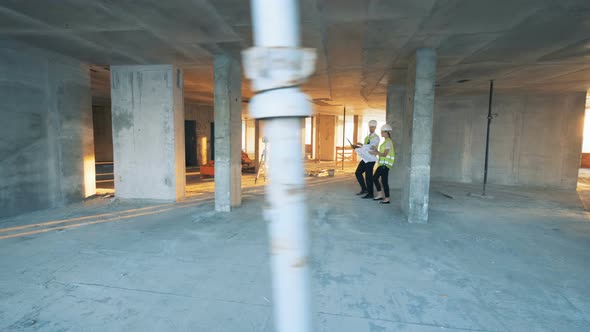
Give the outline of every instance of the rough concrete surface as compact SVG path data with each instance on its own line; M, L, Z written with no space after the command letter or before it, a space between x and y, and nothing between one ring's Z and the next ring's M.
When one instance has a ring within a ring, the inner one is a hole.
M0 42L0 114L3 119L0 123L0 217L41 209L59 206L80 200L95 193L94 183L94 159L90 82L89 67L77 61L55 54L8 42Z
M586 0L494 0L438 0L387 1L365 0L301 0L302 45L318 49L317 72L303 88L314 99L325 100L334 105L346 105L349 112L361 115L365 108L384 108L387 84L404 84L408 58L417 47L432 47L438 50L441 67L436 82L441 84L438 95L469 91L486 92L488 79L494 78L505 83L504 91L584 91L590 88L590 71L587 27L590 17L590 3ZM213 101L213 87L212 62L216 54L236 51L253 44L249 0L202 0L186 1L174 0L114 1L68 0L58 4L47 5L46 0L0 1L0 38L12 38L38 47L51 49L89 63L105 66L110 64L117 65L173 63L185 68L188 83L186 96L193 101L209 103ZM96 91L100 97L108 96L108 87ZM465 84L456 84L463 79L472 80ZM252 93L246 88L247 98Z
M437 59L436 49L422 48L417 50L415 55L412 59L408 70L407 93L407 102L402 119L404 123L402 139L402 159L406 161L402 163L402 210L407 217L408 221L412 223L426 223L428 219L432 145L433 116Z
M392 139L394 143L395 153L395 164L398 165L390 170L389 181L390 188L402 189L404 169L404 155L402 151L404 147L403 138L404 114L406 110L406 102L407 98L406 91L406 86L397 86L389 85L386 104L386 123L392 126Z
M115 184L120 198L141 199L156 199L174 201L185 196L185 164L184 111L182 92L182 72L172 65L151 65L147 66L112 66L112 114Z
M215 206L217 211L229 211L241 204L241 163L242 129L241 67L240 63L230 56L226 55L218 55L215 60L215 92L214 115L215 125L214 130L215 148L215 176L217 180Z
M495 186L489 189L495 200L482 200L466 196L479 188L467 185L436 183L432 186L430 221L427 225L406 223L397 204L385 206L354 196L356 185L352 175L308 180L309 221L312 233L312 276L314 322L316 331L374 332L379 331L588 331L590 327L590 287L586 279L590 272L590 226L588 216L575 192L524 190ZM69 225L100 220L105 222L73 228L0 240L0 331L272 331L272 317L266 224L262 218L263 192L261 188L245 189L243 206L230 213L215 213L211 193L172 205L150 205L139 202L122 202L99 199L68 208L34 213L0 221L0 236L22 231L5 232L6 227L105 213L115 214L71 221ZM439 194L441 189L456 198L449 199ZM399 201L401 192L393 191L392 200Z
M488 181L495 184L546 187L572 190L576 188L581 155L586 92L576 93L548 94L512 94L496 93L493 100L492 112L495 116L492 121L490 135L490 147ZM483 178L487 117L489 94L482 95L443 97L437 98L435 104L432 154L432 168L431 175L434 180L473 183L481 183Z

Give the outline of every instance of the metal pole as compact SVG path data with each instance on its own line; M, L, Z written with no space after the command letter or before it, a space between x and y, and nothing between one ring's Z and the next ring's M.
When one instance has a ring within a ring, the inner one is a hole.
M269 206L265 212L265 218L269 220L269 230L275 330L279 332L308 332L312 330L309 264L309 239L306 216L307 215L304 191L304 171L302 158L301 119L312 114L311 106L306 95L300 91L299 86L312 74L315 61L315 51L300 48L299 17L299 4L297 0L251 0L254 42L254 47L243 52L246 76L252 80L252 88L257 94L250 100L250 114L255 118L265 118L265 133L269 138L268 171L270 180L266 187L266 197Z
M345 125L346 117L346 107L344 107L343 114L343 123L342 146L342 170L344 170L344 165L345 159L344 155L345 147L345 135L346 123Z
M486 190L488 170L489 149L490 133L490 127L492 119L492 106L493 94L494 84L492 79L490 82L489 100L488 115L487 127L486 146L485 158L484 171L483 192L483 196L487 195L486 194Z

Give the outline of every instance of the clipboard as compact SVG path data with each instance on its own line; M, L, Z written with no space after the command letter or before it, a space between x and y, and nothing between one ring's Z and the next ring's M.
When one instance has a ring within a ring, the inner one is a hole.
M350 145L352 149L356 149L357 148L347 137L346 139Z

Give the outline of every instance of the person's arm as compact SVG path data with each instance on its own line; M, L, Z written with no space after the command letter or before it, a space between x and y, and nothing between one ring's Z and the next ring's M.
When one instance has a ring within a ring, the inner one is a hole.
M386 148L383 153L378 152L380 151L374 150L373 150L369 152L373 155L380 156L386 156L388 155L390 150L387 148Z
M373 149L375 150L370 151L371 154L378 156L383 156L383 157L388 155L392 147L390 143L388 141L385 146L384 151L385 152L381 153L377 150Z

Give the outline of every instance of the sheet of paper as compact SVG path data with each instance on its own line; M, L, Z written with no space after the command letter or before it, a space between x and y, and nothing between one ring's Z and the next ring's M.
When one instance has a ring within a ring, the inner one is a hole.
M369 153L370 149L370 145L366 144L361 147L354 150L362 160L366 162L376 162L378 161L378 157Z

